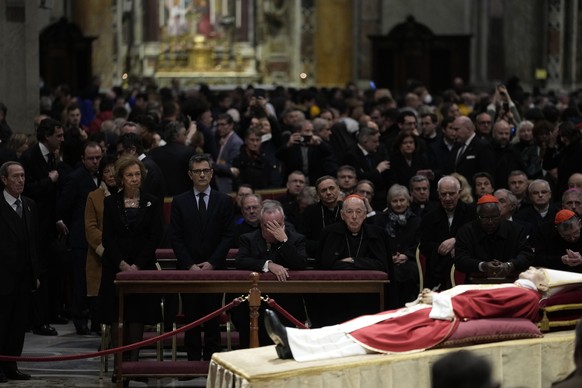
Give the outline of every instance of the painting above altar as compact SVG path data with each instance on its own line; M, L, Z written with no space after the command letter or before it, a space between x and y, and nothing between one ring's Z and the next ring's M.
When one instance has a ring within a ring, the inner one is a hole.
M163 86L175 78L182 80L184 84L204 82L211 84L234 84L256 82L259 78L256 68L256 43L252 42L255 35L254 27L249 21L254 17L252 3L247 0L160 0L164 8L163 16L160 21L161 36L155 76Z

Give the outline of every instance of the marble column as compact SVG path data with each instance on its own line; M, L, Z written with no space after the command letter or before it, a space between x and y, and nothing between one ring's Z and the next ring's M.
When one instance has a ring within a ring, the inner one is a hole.
M39 111L39 65L38 58L39 52L38 39L39 29L43 22L42 11L35 2L22 0L0 3L0 62L0 100L8 107L7 121L14 132L34 133L33 120Z

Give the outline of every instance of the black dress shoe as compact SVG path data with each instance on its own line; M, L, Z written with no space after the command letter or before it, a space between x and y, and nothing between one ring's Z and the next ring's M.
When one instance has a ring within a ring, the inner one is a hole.
M37 335L51 336L55 336L59 334L58 333L54 328L47 324L39 326L33 328L32 332Z
M24 373L17 369L9 372L5 372L6 377L10 380L29 380L31 379L31 375Z
M277 316L272 310L266 309L265 312L265 316L264 320L267 333L271 339L276 345L276 351L280 359L289 359L293 358L292 352L289 345L286 327L282 325Z

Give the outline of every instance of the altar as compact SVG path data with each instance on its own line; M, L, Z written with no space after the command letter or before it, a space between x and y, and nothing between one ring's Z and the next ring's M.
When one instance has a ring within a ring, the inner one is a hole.
M299 28L300 1L287 1L260 0L255 2L248 0L210 0L206 1L186 0L164 0L161 4L159 42L151 52L150 63L155 63L153 76L160 86L168 86L176 80L185 88L202 83L210 85L241 85L263 83L291 83L299 81L299 74L304 68L300 60L301 56L300 47L297 40L301 34Z
M207 388L287 388L360 387L364 388L373 387L396 388L403 387L430 388L430 369L433 363L447 353L458 349L436 349L416 353L391 355L373 354L320 361L298 363L293 360L282 360L277 357L274 345L252 349L247 349L214 354L210 365L207 382ZM573 356L574 334L573 330L546 334L543 338L523 339L463 347L491 361L495 380L505 388L519 387L538 388L548 388L554 382L561 380L574 370Z

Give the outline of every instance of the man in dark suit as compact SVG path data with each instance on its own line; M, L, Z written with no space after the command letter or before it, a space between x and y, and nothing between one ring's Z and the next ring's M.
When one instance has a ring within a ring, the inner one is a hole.
M279 281L286 281L289 277L288 270L305 270L307 256L305 248L305 239L302 235L287 229L285 223L285 217L282 207L274 201L267 201L260 212L260 229L240 236L240 244L236 262L237 269L249 270L259 272L272 272ZM249 341L249 314L247 306L243 306L236 309L233 313L233 318L241 336L241 347L248 347ZM293 295L271 295L287 310L295 317L299 319L304 318L303 301L301 296ZM259 340L261 345L266 345L270 343L262 325L259 321ZM245 197L245 203L250 196Z
M102 150L98 143L90 142L85 144L81 160L81 165L68 176L58 199L57 214L59 221L67 225L69 232L68 244L71 250L72 263L72 278L73 286L71 310L73 321L78 335L85 335L90 333L86 310L87 306L86 299L87 292L86 287L86 264L88 244L85 235L85 207L89 193L98 187L97 174L102 156ZM99 331L93 315L92 324L94 331Z
M522 207L519 211L516 212L514 218L531 224L534 228L546 222L551 222L559 210L558 206L552 201L552 191L549 182L543 179L537 179L528 184L528 196L531 206Z
M229 195L210 189L210 183L213 173L210 157L203 155L195 155L190 159L188 175L193 183L193 188L182 194L173 198L170 222L170 240L178 262L179 269L188 270L205 270L224 269L226 265L226 258L234 233L234 207ZM205 360L210 360L213 352L221 351L220 332L218 320L214 319L205 323L204 354L202 354L200 327L196 327L187 332L185 336L185 343L189 360L200 360L202 355ZM185 295L183 297L184 312L187 320L191 321L218 309L221 305L222 294L198 295Z
M37 288L39 267L38 258L38 216L35 203L30 199L21 195L24 189L25 175L24 169L19 162L6 162L0 168L0 177L5 187L0 203L0 253L0 303L2 310L0 317L0 354L7 356L20 356L22 352L28 321L31 297L31 292ZM8 380L30 380L30 375L23 373L18 370L16 362L2 361L0 365L0 383L4 383Z
M308 120L301 120L294 125L295 132L283 139L284 145L278 150L276 156L280 159L283 164L283 171L282 176L288 177L295 170L302 171L305 175L307 181L312 185L317 179L326 174L335 175L336 171L338 167L336 158L331 147L320 138L313 135L313 124Z
M458 144L453 151L453 156L455 159L455 172L459 173L469 180L478 172L486 172L493 175L495 163L494 152L489 142L477 136L473 122L467 116L458 116L453 123L453 129L457 132L456 140Z
M286 220L297 227L299 223L300 212L299 211L299 205L297 199L299 195L306 185L306 178L302 171L293 171L287 178L286 187L287 189L285 195L276 199L281 203L285 213Z
M57 201L57 194L64 172L56 154L64 139L64 133L61 123L53 119L45 118L39 123L36 133L38 144L30 148L22 155L21 160L27 175L24 194L35 201L39 210L40 246L44 247L40 277L41 285L33 297L33 333L43 335L57 335L56 330L49 325L50 320L56 323L67 323L65 319L59 315L64 303L63 287L64 279L64 270L61 260L60 253L57 249L59 234L63 236L69 232L63 222L57 223L56 209Z
M475 209L459 200L460 192L460 183L455 177L445 176L438 181L437 188L440 204L437 208L423 216L421 223L421 239L419 247L420 253L426 257L426 278L425 283L427 288L438 287L441 291L450 287L450 271L452 267L457 230L463 225L477 218Z
M442 136L438 139L429 145L429 152L430 160L434 162L433 171L434 169L436 179L440 179L440 177L454 173L454 165L456 153L455 152L456 132L453 128L454 117L446 116L441 122L441 130Z
M216 121L216 132L218 136L218 154L214 155L215 163L213 167L216 173L215 179L218 190L224 193L229 193L233 191L233 177L236 178L240 172L233 166L233 162L239 155L244 141L234 132L234 122L232 118L229 114L224 113L219 115Z
M495 124L491 133L491 138L490 140L494 153L495 162L493 180L496 188L508 188L508 179L512 171L519 170L525 170L526 167L522 160L520 152L514 145L510 143L511 137L511 126L506 120L498 120Z
M168 144L152 149L148 154L160 168L165 178L167 196L174 196L182 193L190 188L191 184L188 176L184 173L188 168L190 158L194 153L194 148L185 145L187 131L183 123L178 121L174 121L167 124L164 134L164 138Z
M344 155L342 164L353 166L356 170L358 180L368 179L374 183L376 192L375 199L375 203L371 206L376 209L383 209L386 204L386 194L391 182L389 157L386 148L380 144L380 134L378 130L367 127L360 128L357 139L359 141L349 149Z

